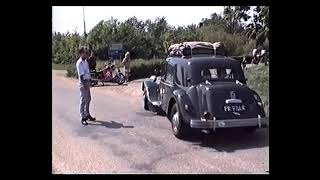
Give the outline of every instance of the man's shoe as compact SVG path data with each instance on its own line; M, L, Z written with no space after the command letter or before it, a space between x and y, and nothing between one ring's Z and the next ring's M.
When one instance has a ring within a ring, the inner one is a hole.
M90 115L88 115L87 118L88 119L91 121L95 121L97 119L95 118L94 118Z
M87 124L88 126L88 122L85 120L81 120L81 123L86 126Z
M87 119L89 118L82 118L81 120L81 124L86 125L88 125Z

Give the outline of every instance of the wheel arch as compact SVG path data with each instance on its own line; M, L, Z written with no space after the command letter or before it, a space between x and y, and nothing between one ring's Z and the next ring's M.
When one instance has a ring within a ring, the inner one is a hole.
M171 113L171 112L173 105L177 103L177 100L173 97L172 96L169 102L166 114L167 114L168 118L169 119L170 119ZM179 104L178 107L179 109Z

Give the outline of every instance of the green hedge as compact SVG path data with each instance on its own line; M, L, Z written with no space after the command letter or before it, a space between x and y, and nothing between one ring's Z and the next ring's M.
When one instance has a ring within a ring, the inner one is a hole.
M131 79L137 79L151 77L149 76L154 75L154 70L156 69L160 70L161 69L161 65L163 61L163 60L158 59L156 60L149 60L147 61L142 59L138 59L130 63L131 73Z
M68 77L73 77L77 78L77 74L76 65L74 64L68 64L67 66L66 64L66 68L67 72L66 75Z
M131 61L130 65L131 71L130 80L145 78L149 77L154 74L154 70L156 69L160 70L161 69L161 65L163 61L164 60L159 59L145 60L141 59L138 59ZM68 64L70 65L66 65L67 74L67 77L77 77L77 74L75 64ZM99 70L103 69L105 61L97 61L97 65L96 69ZM116 62L115 60L116 67L122 68L123 66L118 59Z

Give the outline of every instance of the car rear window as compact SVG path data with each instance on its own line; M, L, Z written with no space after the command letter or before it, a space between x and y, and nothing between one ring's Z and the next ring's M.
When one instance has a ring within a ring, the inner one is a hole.
M205 68L201 70L201 75L205 80L209 80L224 79L234 79L234 74L232 70L233 69L227 68Z

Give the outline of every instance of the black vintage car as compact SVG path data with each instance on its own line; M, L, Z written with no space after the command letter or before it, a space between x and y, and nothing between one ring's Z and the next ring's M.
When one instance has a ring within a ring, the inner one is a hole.
M167 58L163 65L161 72L160 77L153 76L149 79L143 82L142 89L144 92L144 109L156 112L164 112L171 122L173 134L178 138L184 138L190 128L196 128L204 130L214 131L218 128L226 128L237 127L246 129L250 132L254 132L258 128L264 128L268 126L269 121L265 114L262 102L258 94L253 90L246 86L246 80L240 62L229 57L221 56L195 56L186 58L184 57L171 57Z

